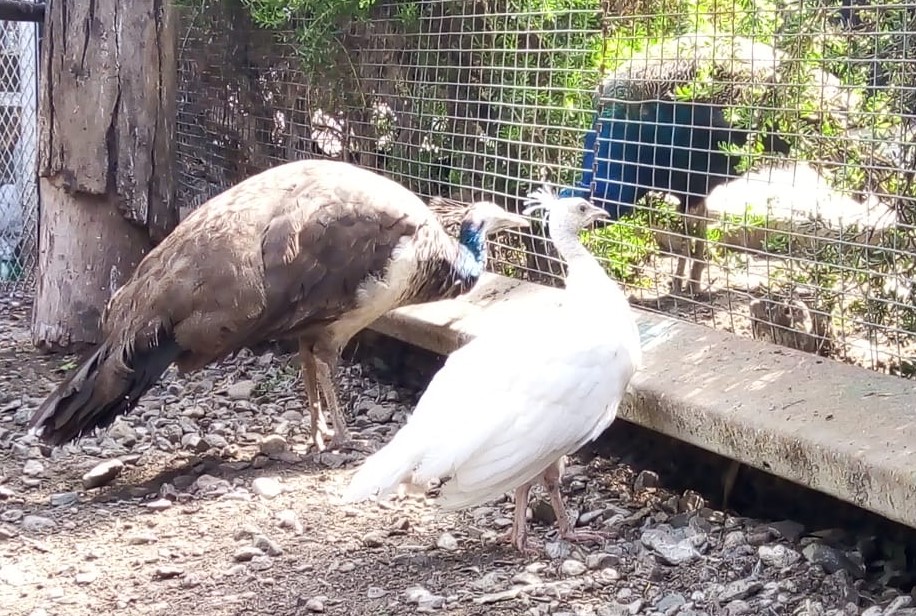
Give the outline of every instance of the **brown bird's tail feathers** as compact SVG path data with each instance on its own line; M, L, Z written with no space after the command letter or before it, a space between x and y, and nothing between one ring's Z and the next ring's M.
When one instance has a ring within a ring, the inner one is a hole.
M172 362L178 358L182 350L171 336L160 331L160 335L154 339L131 345L113 344L106 340L80 363L73 373L48 396L30 419L29 426L45 442L53 446L65 444L98 428L109 426L117 416L128 412L136 405L140 398L161 376Z

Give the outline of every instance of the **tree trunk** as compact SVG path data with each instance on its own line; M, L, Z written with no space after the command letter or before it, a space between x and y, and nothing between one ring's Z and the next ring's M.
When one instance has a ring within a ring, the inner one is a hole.
M173 180L176 89L176 63L175 14L166 0L94 0L56 0L48 4L41 56L40 135L39 158L40 215L38 288L34 304L32 328L33 343L42 351L77 350L100 341L99 318L113 292L126 281L146 252L178 223L178 214Z

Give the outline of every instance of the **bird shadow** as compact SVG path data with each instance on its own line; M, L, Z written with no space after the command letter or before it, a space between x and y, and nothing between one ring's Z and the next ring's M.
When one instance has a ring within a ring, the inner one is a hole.
M240 457L228 458L215 453L183 459L179 462L163 463L158 460L149 464L159 467L153 475L143 478L145 467L135 467L130 477L115 484L100 488L88 501L96 504L107 503L146 501L158 498L167 498L171 500L191 500L198 489L194 487L199 478L205 475L228 482L227 491L235 487L233 480L247 480L256 476L273 475L312 475L347 466L352 456L331 452L337 463L330 465L321 463L321 454L288 455L278 458L256 454L248 459Z

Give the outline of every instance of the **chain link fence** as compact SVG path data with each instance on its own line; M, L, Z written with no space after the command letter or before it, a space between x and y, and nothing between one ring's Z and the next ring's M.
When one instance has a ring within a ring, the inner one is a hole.
M37 104L39 33L39 24L27 22L0 21L0 294L7 296L29 293L34 282L37 253L38 199L37 174Z
M847 0L623 0L613 3L590 0L448 0L348 2L329 0L251 0L236 2L196 1L182 8L179 119L180 202L190 209L244 178L282 161L315 157L344 159L391 176L427 199L438 196L467 202L488 197L517 212L526 194L543 183L595 200L615 217L617 223L588 231L584 240L642 308L904 376L916 370L916 229L916 115L916 5ZM494 248L497 272L556 285L563 270L539 235L508 234Z

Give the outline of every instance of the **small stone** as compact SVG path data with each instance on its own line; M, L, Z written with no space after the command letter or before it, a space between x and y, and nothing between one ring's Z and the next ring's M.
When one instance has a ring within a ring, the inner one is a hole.
M375 531L371 531L362 537L362 541L365 546L369 548L376 548L380 547L384 545L384 538L380 533Z
M727 549L736 547L741 545L745 545L748 543L747 538L744 532L739 530L728 532L723 541L723 547Z
M7 509L6 511L0 512L0 521L9 522L17 522L23 518L24 513L21 509L17 509Z
M295 511L291 510L282 510L276 514L280 528L293 530L295 534L301 534L304 532L304 528Z
M800 560L802 556L797 552L780 544L774 545L763 545L758 548L758 556L762 562L766 565L782 569L791 565Z
M182 447L196 453L203 453L209 450L210 446L200 435L192 433L186 434L182 437L181 442Z
M864 568L860 565L854 562L841 551L821 543L812 543L803 548L803 553L806 559L813 564L819 565L829 574L835 573L836 571L845 570L857 579L864 577Z
M124 420L118 419L107 429L107 436L116 441L124 447L128 449L136 445L139 440L138 432L133 428Z
M634 481L633 489L637 492L650 488L657 488L659 484L659 475L653 471L644 470L639 473Z
M205 442L210 448L219 449L223 449L229 446L227 439L221 435L217 434L209 434L204 437Z
M0 485L0 500L5 500L14 497L17 493L7 486Z
M394 409L386 406L376 404L367 411L367 417L372 421L376 423L388 423L391 419L394 413Z
M415 604L421 609L426 610L438 609L444 606L446 597L435 595L421 586L415 586L405 589L406 600L408 603Z
M244 546L235 551L233 558L237 562L245 562L250 561L255 557L264 555L262 550L253 546Z
M746 601L738 599L728 603L725 607L725 614L728 616L738 616L750 613L751 611L751 607Z
M679 541L662 529L649 529L642 534L641 541L645 546L653 550L662 560L671 565L687 564L701 557L701 555L693 545L689 539Z
M664 596L655 606L655 610L666 614L669 610L676 610L682 606L687 602L686 598L680 593L674 593Z
M559 541L547 541L544 545L544 551L551 560L558 560L567 558L572 553L572 547L570 543L566 541L561 540Z
M492 592L502 585L506 578L505 574L499 571L490 571L485 574L479 579L471 583L474 589L485 592Z
M0 526L0 540L7 540L15 537L17 533L15 529L4 525Z
M524 571L514 575L511 579L512 584L532 585L539 585L543 583L541 578L535 571Z
M563 561L560 567L561 574L566 577L572 577L580 575L586 572L587 566L580 561L572 559L568 559Z
M98 577L98 573L94 571L90 571L88 572L83 572L76 574L75 579L76 584L83 585L87 585L93 583Z
M37 477L44 474L44 465L38 460L30 459L26 461L23 467L22 473L27 476L32 477Z
M337 452L326 451L319 454L319 463L329 468L333 469L340 468L349 461L351 460L350 455Z
M305 607L307 611L318 613L323 613L325 610L324 602L321 598L315 597L308 599L305 603Z
M93 489L107 485L120 475L124 467L124 463L119 459L111 459L98 464L82 476L82 482L84 489Z
M283 491L283 487L277 479L269 477L258 477L252 483L252 492L266 499L272 499L280 495Z
M171 507L172 505L172 501L164 498L160 498L150 502L146 504L147 508L154 511L162 511Z
M201 496L210 496L217 497L228 493L232 488L231 484L226 480L207 474L203 474L195 480L190 490Z
M255 388L255 383L250 380L243 380L232 384L226 389L226 393L230 400L249 400Z
M283 554L283 549L279 544L264 535L256 535L253 540L253 545L270 556L278 556Z
M801 524L792 520L784 520L770 523L766 526L781 538L791 543L797 542L804 532L806 528Z
M589 570L596 570L601 569L618 564L619 560L610 554L602 552L598 553L589 553L586 557L585 563Z
M185 571L181 568L176 566L164 565L163 566L157 567L154 573L154 578L160 580L172 579L181 576Z
M249 562L248 566L254 571L264 571L271 568L273 566L273 562L269 556L265 555L259 555L253 557Z
M37 532L54 529L58 524L52 519L47 517L36 515L27 515L22 520L21 526L23 530L31 532Z
M725 589L719 594L719 600L725 604L737 599L744 599L759 592L763 588L763 584L755 580L746 579L742 580L737 580L726 585Z
M909 595L903 595L896 598L885 608L883 616L901 616L905 613L914 611L908 609L913 603L913 598Z
M152 532L138 532L140 533L133 534L126 537L126 542L130 545L144 545L154 543L158 541L158 537Z
M370 599L378 599L388 594L388 593L385 589L375 586L370 586L367 591L367 597Z
M65 492L61 493L55 493L50 496L50 504L55 507L62 507L71 506L79 502L79 495L75 492Z
M185 576L181 581L180 586L183 588L194 588L201 585L203 581L202 577L199 574L192 573Z
M441 534L436 542L437 547L446 551L454 551L458 549L458 541L454 536L447 532Z
M287 451L289 447L288 443L284 437L278 434L271 434L262 439L259 445L259 451L263 454L269 456L277 455Z

